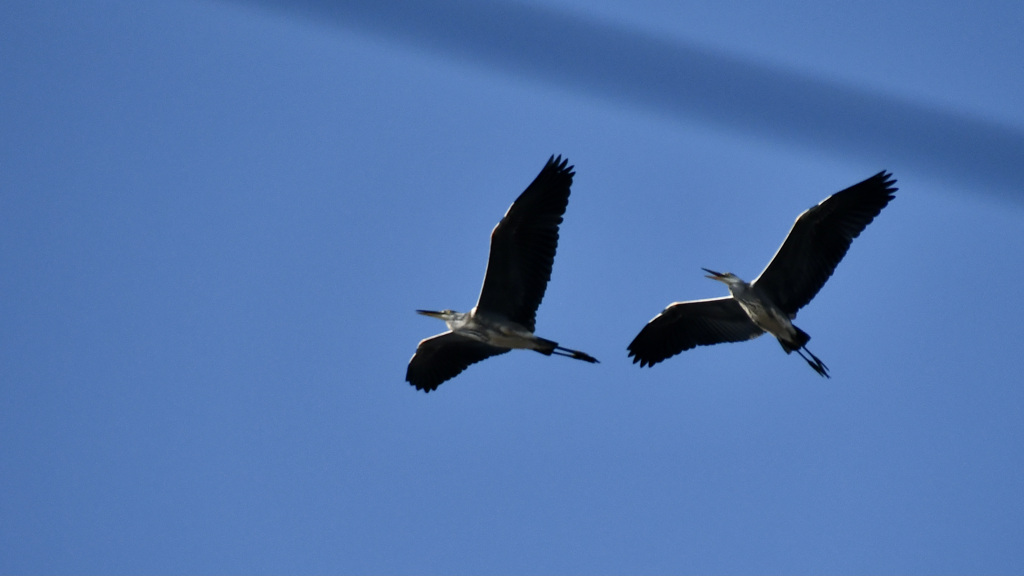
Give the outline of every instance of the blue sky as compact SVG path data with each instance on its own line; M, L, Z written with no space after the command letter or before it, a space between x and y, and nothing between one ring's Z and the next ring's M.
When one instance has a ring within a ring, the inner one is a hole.
M1 573L937 573L1008 573L1024 569L1024 355L1023 260L1024 204L1024 49L1019 33L1024 7L1005 2L717 2L617 1L399 3L247 0L132 3L115 1L6 3L0 25L0 508ZM624 347L669 302L723 295L724 287L703 278L702 266L755 278L802 209L885 168L899 180L897 197L860 237L825 288L797 319L834 377L826 382L770 339L693 350L644 371L629 362ZM577 171L552 277L537 322L538 334L600 358L598 366L518 351L482 362L427 396L402 381L416 342L444 328L414 309L471 308L483 277L490 230L551 154L565 154Z

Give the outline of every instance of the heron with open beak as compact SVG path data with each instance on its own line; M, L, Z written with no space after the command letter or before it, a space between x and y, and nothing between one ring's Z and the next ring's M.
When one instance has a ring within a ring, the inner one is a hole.
M786 353L797 352L820 376L829 377L828 367L805 347L811 336L792 323L797 311L809 303L824 285L847 252L852 242L894 197L897 188L891 174L883 171L866 180L834 194L799 215L783 243L765 269L753 282L747 283L731 273L720 273L704 268L708 278L725 283L731 294L727 297L672 303L646 325L628 346L629 356L642 367L651 366L679 353L700 346L753 339L767 332L776 337Z

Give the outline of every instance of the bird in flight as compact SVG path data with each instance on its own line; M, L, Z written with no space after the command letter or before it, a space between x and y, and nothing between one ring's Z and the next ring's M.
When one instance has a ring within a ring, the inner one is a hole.
M731 273L720 273L704 268L708 278L725 283L731 294L727 297L672 303L646 325L628 346L629 356L642 367L651 366L681 352L700 346L753 339L767 332L776 337L786 353L797 352L820 376L829 377L828 367L805 347L811 336L792 323L797 311L809 303L824 285L847 252L852 242L894 197L897 188L891 174L884 171L832 195L799 215L786 238L767 266L753 282L747 283Z
M515 348L534 350L546 355L559 355L594 363L599 361L586 353L559 346L557 342L534 335L536 312L543 298L550 278L563 215L567 207L575 168L559 156L551 157L536 178L515 201L491 233L490 251L483 284L476 306L468 312L416 310L420 314L444 320L449 331L420 341L407 369L406 380L418 389L429 392L460 373L472 364Z

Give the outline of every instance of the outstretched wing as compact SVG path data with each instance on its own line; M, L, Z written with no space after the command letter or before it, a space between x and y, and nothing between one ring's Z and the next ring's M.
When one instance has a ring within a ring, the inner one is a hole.
M883 171L864 181L834 194L801 214L796 220L785 240L763 272L751 283L762 290L785 312L791 315L810 302L823 286L847 252L852 242L894 197L895 182L890 173Z
M653 365L681 352L700 346L748 340L760 335L764 332L751 321L739 304L731 297L673 303L648 323L627 347L634 363L640 363L641 367Z
M511 349L496 347L453 332L449 331L421 341L407 368L406 380L418 389L428 392L434 390L442 383L456 376L472 364L493 356L507 352Z
M551 158L536 178L516 200L492 232L488 264L477 307L487 312L501 315L522 325L532 332L535 328L536 312L543 298L550 278L559 235L559 226L567 206L574 173L567 160L559 156Z

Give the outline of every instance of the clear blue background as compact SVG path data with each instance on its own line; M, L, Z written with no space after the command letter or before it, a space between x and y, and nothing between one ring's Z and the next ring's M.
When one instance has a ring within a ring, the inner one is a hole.
M1024 4L1011 2L562 0L541 3L224 0L39 2L3 2L0 48L0 573L1012 573L1024 571L1024 256ZM760 272L801 210L885 168L900 180L897 198L856 242L828 284L797 320L834 376L825 381L770 339L694 350L644 371L629 362L624 347L668 302L722 295L725 288L703 278L702 265L752 279ZM518 351L480 363L427 396L404 383L405 366L418 341L444 328L413 310L472 307L484 274L490 230L551 154L566 154L578 170L551 281L538 315L538 334L599 357L599 366Z

